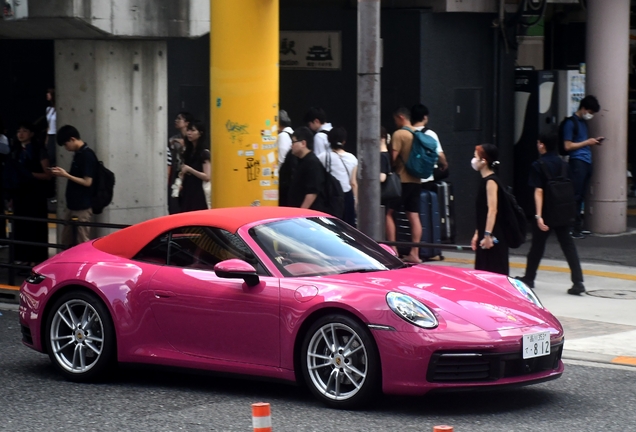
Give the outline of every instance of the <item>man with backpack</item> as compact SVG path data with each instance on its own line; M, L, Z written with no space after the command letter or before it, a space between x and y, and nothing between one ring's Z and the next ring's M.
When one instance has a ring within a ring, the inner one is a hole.
M58 130L56 138L58 145L63 147L67 150L74 153L71 167L69 172L60 167L51 167L51 173L58 177L68 178L65 195L67 210L65 217L67 221L76 217L79 222L90 222L93 214L92 203L94 192L94 180L97 176L98 166L98 160L93 150L88 147L81 139L78 130L70 125L66 125ZM76 227L77 237L73 239L73 227L65 224L62 235L62 244L69 246L90 240L90 227L80 226Z
M332 128L331 123L328 123L326 119L326 113L322 108L311 107L306 114L304 120L307 126L314 134L313 151L317 157L318 157L324 153L330 151L330 144L328 140L328 133Z
M605 137L590 138L588 132L587 121L592 119L595 113L599 112L600 106L596 97L589 95L581 100L579 108L572 117L566 119L560 124L562 144L563 149L569 157L569 165L571 178L573 183L577 207L576 221L571 234L573 238L580 239L591 232L583 230L583 220L580 213L592 174L592 155L591 146L600 145Z
M422 104L416 104L411 109L411 121L413 130L421 131L435 140L436 144L436 152L438 156L438 160L437 165L441 171L445 171L448 167L448 163L442 148L438 135L433 131L427 127L429 112L428 108ZM434 182L434 176L432 173L430 176L421 179L422 187L426 188Z
M534 289L534 281L539 265L544 253L546 241L551 232L555 233L570 268L573 285L566 293L573 295L579 295L585 292L582 271L576 247L569 233L570 227L575 215L575 198L574 189L568 175L567 164L561 160L557 153L558 139L557 135L553 133L545 133L540 135L537 145L540 158L533 163L529 179L529 185L534 188L534 197L536 212L535 216L536 222L533 226L531 249L528 254L525 276L516 277L530 287Z
M413 146L414 136L410 120L412 112L404 107L400 107L394 113L394 120L397 128L392 137L392 159L395 166L395 170L400 176L402 187L401 200L396 200L395 205L387 210L386 223L386 236L388 241L396 241L396 228L393 216L394 212L403 206L411 229L411 241L419 244L422 234L422 227L420 217L420 210L421 176L414 175L408 172L405 161L408 161ZM409 254L402 258L407 262L420 263L419 247L412 247Z

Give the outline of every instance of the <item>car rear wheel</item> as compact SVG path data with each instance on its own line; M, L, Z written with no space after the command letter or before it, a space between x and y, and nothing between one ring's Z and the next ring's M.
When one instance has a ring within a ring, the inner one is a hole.
M321 318L313 324L307 333L303 343L301 365L305 381L314 395L328 405L336 408L351 409L365 404L377 392L380 379L380 364L375 343L368 330L355 320L343 315L330 315Z
M67 379L74 381L89 381L102 377L113 363L115 351L115 335L111 317L108 310L97 296L91 293L83 291L73 291L65 294L56 301L47 319L46 342L49 355L53 363Z

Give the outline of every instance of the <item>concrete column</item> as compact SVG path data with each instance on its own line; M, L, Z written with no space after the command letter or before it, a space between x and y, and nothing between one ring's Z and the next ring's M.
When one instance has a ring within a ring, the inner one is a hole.
M630 12L630 0L588 0L586 55L586 91L599 99L601 110L589 124L591 136L606 136L602 146L593 147L593 175L586 207L586 219L588 227L594 232L607 234L624 232L626 228L627 187L626 168L627 143L628 71Z
M161 41L113 40L60 40L55 42L55 71L57 100L58 128L69 123L78 129L82 138L97 154L99 158L116 175L116 181L113 201L96 220L101 222L131 224L166 214L167 177L166 160L167 132L167 80L166 43ZM66 180L60 178L58 185L58 216L62 216L66 208L65 192ZM57 157L59 166L69 169L73 154L58 146Z

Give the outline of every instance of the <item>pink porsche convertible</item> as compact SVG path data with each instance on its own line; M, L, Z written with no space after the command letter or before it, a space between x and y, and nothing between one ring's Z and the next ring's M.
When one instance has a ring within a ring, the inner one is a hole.
M386 248L336 218L310 210L269 207L252 207L209 210L168 216L147 221L62 252L36 267L20 290L20 320L23 343L47 355L67 379L84 382L102 377L116 364L147 364L257 376L304 383L321 400L333 407L350 408L366 403L376 392L417 395L438 390L499 388L503 386L532 384L560 377L564 371L561 359L564 337L562 326L525 284L509 277L466 269L426 265L405 265Z

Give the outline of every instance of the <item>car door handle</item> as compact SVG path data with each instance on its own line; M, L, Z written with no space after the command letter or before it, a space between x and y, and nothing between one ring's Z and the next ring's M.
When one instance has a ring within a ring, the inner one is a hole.
M159 290L155 290L154 293L155 297L158 298L167 298L175 296L175 293L170 291Z

